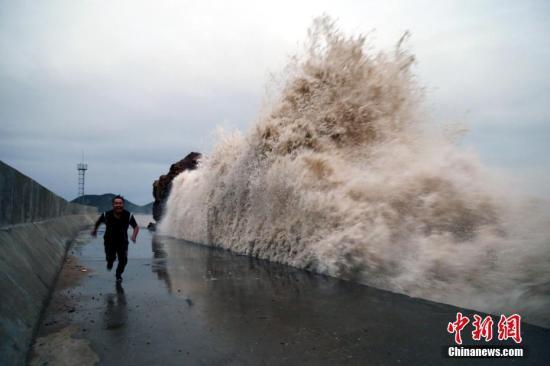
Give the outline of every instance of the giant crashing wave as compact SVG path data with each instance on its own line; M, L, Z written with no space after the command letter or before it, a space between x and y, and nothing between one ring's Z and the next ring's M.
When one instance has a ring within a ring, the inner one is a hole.
M423 94L411 70L415 58L404 49L405 34L392 52L373 53L365 36L349 37L343 35L329 18L323 17L314 21L304 53L295 57L287 69L279 96L248 133L224 135L210 155L202 159L197 170L183 172L173 182L165 216L159 227L161 233L354 281L396 292L492 313L520 312L527 321L550 327L550 258L548 224L533 208L522 204L508 192L498 189L498 178L482 165L474 153L463 151L430 124L422 108Z

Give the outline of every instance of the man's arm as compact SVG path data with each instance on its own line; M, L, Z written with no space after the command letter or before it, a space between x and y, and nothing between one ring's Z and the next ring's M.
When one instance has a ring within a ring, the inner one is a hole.
M136 221L133 214L131 214L130 221L130 225L132 226L133 230L131 237L132 242L136 243L137 236L139 232L139 226Z
M95 237L97 234L97 230L101 223L105 223L105 213L102 213L101 215L96 222L93 229L91 233L91 235Z

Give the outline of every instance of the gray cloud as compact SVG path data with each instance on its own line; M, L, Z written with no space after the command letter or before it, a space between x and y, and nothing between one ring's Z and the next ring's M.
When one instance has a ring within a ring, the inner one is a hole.
M131 200L144 204L152 199L150 188L152 181L167 170L170 164L192 150L208 151L213 143L212 133L217 126L245 130L255 121L270 72L281 72L288 57L299 49L312 18L325 12L337 18L342 29L354 33L378 29L370 36L375 46L384 49L391 47L406 29L413 34L410 45L418 60L419 83L426 88L428 106L438 123L462 121L471 131L462 144L474 148L485 163L523 172L536 192L550 197L546 184L550 170L549 124L550 77L546 70L550 60L550 49L546 46L550 32L550 4L542 1L507 3L492 1L339 2L319 1L262 3L250 1L230 2L174 1L156 2L145 0L109 3L62 1L43 3L0 1L0 158L67 198L76 196L76 165L83 150L90 167L87 176L87 193L123 193Z

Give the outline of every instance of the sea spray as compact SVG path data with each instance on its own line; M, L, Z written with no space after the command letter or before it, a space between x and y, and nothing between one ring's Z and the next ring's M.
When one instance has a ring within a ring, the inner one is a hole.
M519 312L527 321L548 327L550 323L550 250L548 223L536 213L536 208L524 206L504 190L498 189L498 178L491 175L472 152L462 151L429 124L422 108L423 95L411 70L414 60L404 47L407 35L399 41L394 51L373 53L365 37L345 37L327 17L314 21L304 54L293 58L279 97L247 134L223 135L210 155L202 159L197 170L185 172L174 179L165 217L158 228L166 234L359 282L401 293L493 313Z

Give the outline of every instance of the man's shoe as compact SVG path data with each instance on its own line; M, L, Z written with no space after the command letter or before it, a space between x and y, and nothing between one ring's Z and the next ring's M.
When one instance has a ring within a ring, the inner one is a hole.
M116 281L118 282L122 282L122 276L120 274L116 274Z
M111 271L113 267L113 262L107 262L107 270Z

